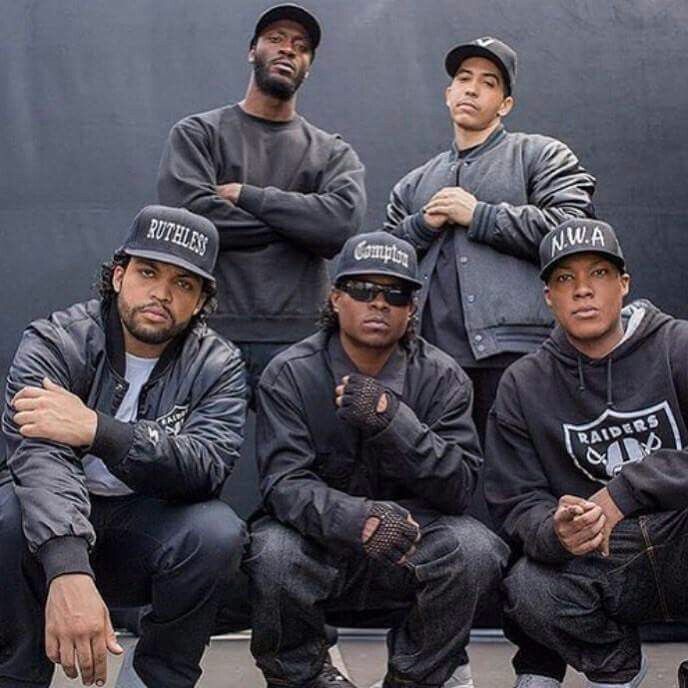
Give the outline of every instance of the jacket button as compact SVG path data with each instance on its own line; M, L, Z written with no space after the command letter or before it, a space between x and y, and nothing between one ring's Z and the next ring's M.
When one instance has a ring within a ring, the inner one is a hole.
M461 256L459 260L461 264L465 264L468 262L468 258L465 256Z
M467 300L469 303L473 303L475 300L475 295L470 294L470 295L467 296Z
M485 350L485 346L483 345L479 345L477 348L477 349L479 352L483 352Z
M475 341L478 342L482 341L483 338L482 335L478 334L476 335L475 336Z

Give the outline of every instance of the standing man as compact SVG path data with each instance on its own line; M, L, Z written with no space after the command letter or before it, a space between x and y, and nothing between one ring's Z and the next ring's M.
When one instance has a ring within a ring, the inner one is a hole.
M317 129L296 112L296 92L310 70L322 33L317 19L307 10L295 4L282 4L269 9L258 19L247 56L254 69L243 101L183 119L171 130L161 161L158 184L160 202L183 207L211 219L220 233L221 250L216 271L219 307L211 324L240 346L248 367L249 383L253 389L264 366L277 351L315 331L318 312L327 295L326 260L336 255L346 240L358 230L365 212L364 169L353 149L337 135Z
M506 132L502 122L513 107L517 57L509 46L495 38L484 37L451 49L444 62L451 81L444 94L455 134L452 147L403 177L392 190L385 229L410 242L420 254L423 285L418 302L422 336L451 355L467 371L475 390L474 419L482 440L488 415L502 371L520 355L534 350L547 336L553 320L542 301L536 266L540 239L566 218L593 216L592 195L596 181L580 165L575 155L561 142L545 136Z
M214 306L215 283L212 273L219 248L218 234L210 221L182 209L150 206L138 213L124 245L102 269L99 299L81 303L31 324L25 331L9 372L2 425L8 448L8 460L0 466L0 555L3 589L0 599L0 688L48 687L56 663L73 679L80 673L84 685L106 683L106 652L120 653L105 602L125 607L151 603L132 665L127 656L117 687L160 686L185 688L194 686L201 672L199 662L211 632L224 584L238 569L245 540L244 524L217 497L239 454L245 415L243 368L238 350L206 327L204 320Z
M267 514L253 525L251 551L245 563L251 578L253 610L252 651L270 687L319 688L353 685L322 667L327 649L324 630L325 615L348 614L349 624L365 624L367 618L387 613L389 661L384 688L417 688L442 685L456 667L467 662L465 649L476 608L499 586L508 548L485 526L463 513L473 492L481 462L479 444L471 416L471 384L459 366L445 354L413 334L414 292L419 286L415 253L408 243L383 232L355 236L345 244L338 261L334 283L319 332L278 355L268 366L258 386L257 439L261 489Z
M589 688L637 687L645 674L638 624L688 617L688 602L685 573L688 556L688 476L686 446L688 439L688 324L664 314L642 300L621 309L630 285L623 255L612 227L594 220L568 220L543 240L540 250L541 276L545 284L545 299L559 324L540 350L513 364L503 377L489 423L485 474L486 496L497 521L522 557L506 578L506 614L543 645L552 648L571 665L587 675ZM555 686L543 677L531 676L527 686Z

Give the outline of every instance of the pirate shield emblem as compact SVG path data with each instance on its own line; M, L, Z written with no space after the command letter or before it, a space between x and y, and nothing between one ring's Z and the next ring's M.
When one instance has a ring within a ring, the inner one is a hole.
M603 483L614 477L626 463L641 460L649 454L663 448L682 449L682 442L675 418L667 400L652 407L632 412L621 412L608 408L594 421L581 425L563 424L566 449L576 466L591 479Z
M181 406L175 405L171 411L155 420L169 433L176 436L179 433L188 414L189 409L188 405Z

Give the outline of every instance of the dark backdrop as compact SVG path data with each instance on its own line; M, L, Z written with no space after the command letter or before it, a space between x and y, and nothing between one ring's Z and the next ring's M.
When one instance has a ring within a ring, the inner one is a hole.
M688 98L688 3L681 0L388 0L308 0L323 22L324 34L310 77L299 96L299 110L316 125L339 132L356 147L367 168L369 202L366 229L379 228L390 187L402 174L448 146L452 135L442 97L447 81L442 65L445 51L458 41L492 33L517 49L520 63L515 109L506 121L510 129L550 134L566 141L598 179L597 213L618 227L634 279L634 294L646 296L676 316L688 317L685 294L688 281L682 263L688 244L684 227L688 203L684 172L688 167L688 138L684 131ZM0 310L0 378L4 377L23 326L31 319L88 296L96 266L115 249L136 210L155 199L155 179L160 152L170 126L182 116L242 98L249 73L246 53L256 16L271 2L238 0L2 0L0 35L0 122L0 211L2 303ZM244 512L252 501L250 460L234 482L235 501Z

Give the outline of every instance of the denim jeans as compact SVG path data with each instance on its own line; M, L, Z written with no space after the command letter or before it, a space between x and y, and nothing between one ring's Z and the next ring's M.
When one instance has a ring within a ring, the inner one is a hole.
M575 558L562 565L550 566L523 558L514 567L505 580L506 597L505 614L535 640L556 651L566 662L595 681L617 683L629 681L640 670L641 646L638 627L641 623L688 619L688 510L678 512L663 512L621 521L612 532L609 558L596 554Z
M473 619L482 602L494 595L501 581L508 554L507 546L482 524L469 516L442 516L437 514L421 523L422 537L408 567L382 563L350 550L345 551L327 548L266 516L253 525L250 552L243 565L249 574L252 600L252 653L270 685L301 686L319 674L327 648L324 631L325 619L347 614L354 625L366 625L373 616L378 622L386 616L391 626L387 641L389 655L388 682L395 686L399 682L408 688L441 686L459 664L466 662L465 649Z
M91 520L98 538L91 556L96 585L106 603L127 606L151 604L151 610L142 620L142 637L137 646L134 661L136 671L145 683L153 688L188 688L195 685L201 673L199 663L213 628L220 598L232 573L237 572L247 539L244 525L227 505L217 500L188 504L172 503L137 495L109 498L91 497ZM39 562L29 551L22 534L20 508L11 483L0 487L0 552L2 591L0 600L0 688L48 687L55 667L46 657L44 643L45 576Z

